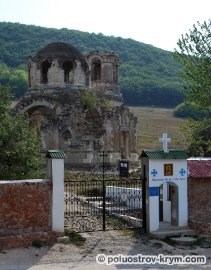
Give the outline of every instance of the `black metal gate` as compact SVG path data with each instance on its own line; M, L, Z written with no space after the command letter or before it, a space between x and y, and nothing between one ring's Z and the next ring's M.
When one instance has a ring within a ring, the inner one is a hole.
M79 232L115 229L132 228L139 228L143 226L142 199L142 182L140 179L130 178L122 178L115 174L95 173L79 173L77 174L73 173L65 181L65 194L64 198L65 204L65 228Z

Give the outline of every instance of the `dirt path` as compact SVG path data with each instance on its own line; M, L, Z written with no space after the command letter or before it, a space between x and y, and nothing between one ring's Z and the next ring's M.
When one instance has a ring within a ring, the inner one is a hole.
M111 270L116 269L198 269L211 269L211 246L203 247L199 246L195 247L181 247L171 246L162 241L154 240L146 236L136 236L133 232L128 230L129 231L111 231L103 232L85 233L81 234L87 239L83 247L78 247L72 244L60 244L58 243L50 247L43 247L39 249L32 247L20 249L13 249L4 251L0 253L0 270L68 270L72 269L77 270L89 269L93 270L98 269L107 269ZM207 259L207 264L199 266L200 265L179 266L175 265L171 266L167 265L152 264L144 265L137 264L131 265L125 265L121 264L108 266L104 264L96 264L96 256L99 254L103 254L112 258L111 256L120 254L133 256L138 254L147 255L156 255L160 254L169 255L204 255Z

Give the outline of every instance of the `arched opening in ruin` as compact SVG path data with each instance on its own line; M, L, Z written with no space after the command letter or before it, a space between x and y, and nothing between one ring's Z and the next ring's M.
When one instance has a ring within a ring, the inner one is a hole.
M35 129L39 137L40 142L40 146L43 151L47 149L52 149L56 147L56 140L57 134L53 133L55 128L57 124L55 112L50 108L46 106L41 105L37 105L32 107L25 111L25 113L29 115L30 126L34 129Z
M70 131L69 130L65 130L62 135L63 139L63 142L65 146L70 146L71 144L72 135Z
M73 63L70 61L65 61L62 66L62 67L64 71L64 82L67 83L72 83L73 81Z
M48 71L51 66L51 62L50 64L48 60L46 60L42 62L41 69L41 83L48 83Z
M97 58L96 58L92 61L91 70L91 81L96 81L101 80L101 60Z
M30 126L39 130L42 128L46 128L45 127L50 125L51 126L55 124L56 119L55 112L51 109L45 106L36 106L27 110L26 112L29 116L30 122Z

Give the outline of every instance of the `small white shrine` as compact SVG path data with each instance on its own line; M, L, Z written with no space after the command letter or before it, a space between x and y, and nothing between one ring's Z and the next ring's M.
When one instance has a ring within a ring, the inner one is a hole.
M147 232L153 232L159 230L161 222L166 222L174 226L187 226L188 222L188 205L187 182L187 155L185 151L181 150L172 150L168 149L168 143L172 141L165 132L162 137L158 140L163 143L163 150L144 150L141 155L142 168L145 172L146 190L146 226Z

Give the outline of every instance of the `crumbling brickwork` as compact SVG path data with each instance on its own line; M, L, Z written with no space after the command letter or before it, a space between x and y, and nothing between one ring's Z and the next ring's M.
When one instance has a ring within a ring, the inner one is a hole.
M52 183L48 180L22 180L18 181L1 181L0 184L0 245L7 247L27 246L32 244L32 240L37 239L41 239L47 242L52 241L55 237L55 233L51 232L51 227Z
M210 201L211 195L211 179L209 178L191 178L191 176L188 180L188 205L189 221L189 225L195 229L202 232L207 233L211 233L211 199Z

